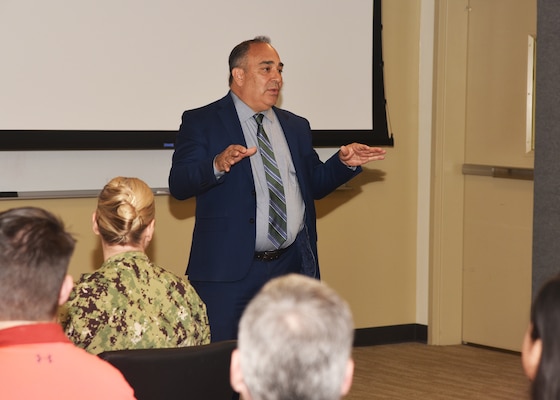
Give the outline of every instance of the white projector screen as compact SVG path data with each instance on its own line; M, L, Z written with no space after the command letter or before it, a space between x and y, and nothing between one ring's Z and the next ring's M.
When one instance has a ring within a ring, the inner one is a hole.
M313 129L372 129L372 0L287 0L280 2L249 0L228 1L206 0L1 0L0 5L0 130L178 130L182 111L201 106L223 96L228 90L228 54L237 43L261 35L269 36L285 65L283 94L280 106L308 118Z

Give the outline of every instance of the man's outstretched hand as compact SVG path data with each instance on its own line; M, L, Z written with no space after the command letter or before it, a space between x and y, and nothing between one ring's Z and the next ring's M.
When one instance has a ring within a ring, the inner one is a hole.
M371 161L384 160L386 151L384 149L377 147L371 147L367 145L358 143L352 143L350 144L341 146L339 153L339 158L345 165L353 167L362 165Z

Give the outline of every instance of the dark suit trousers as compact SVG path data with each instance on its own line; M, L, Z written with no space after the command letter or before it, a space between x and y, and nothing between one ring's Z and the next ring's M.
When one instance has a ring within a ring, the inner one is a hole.
M294 272L298 273L301 269L301 255L297 245L292 244L285 253L281 255L279 259L270 261L261 261L254 259L247 275L241 280L233 282L220 282L190 281L206 305L210 324L211 338L212 342L233 339L237 339L238 323L245 308L249 302L262 287L270 279ZM232 260L232 268L235 268L235 260Z

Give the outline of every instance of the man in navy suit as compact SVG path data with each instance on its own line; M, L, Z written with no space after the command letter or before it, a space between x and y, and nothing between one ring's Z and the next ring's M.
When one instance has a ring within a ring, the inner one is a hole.
M230 78L230 91L224 98L200 108L184 112L175 147L169 179L169 188L172 195L181 200L196 196L196 217L187 272L190 281L206 304L211 330L212 341L236 339L239 319L246 305L262 286L272 278L294 272L320 278L317 254L316 214L313 200L322 198L361 172L361 165L370 161L384 159L385 149L354 143L344 146L326 162L322 162L313 148L310 125L307 120L287 111L275 107L282 87L282 62L267 37L258 37L241 43L232 50L229 58ZM262 126L272 146L285 196L287 220L287 237L283 243L272 242L267 234L269 221L269 194L263 160L258 149L257 131L259 126L255 117L263 113Z

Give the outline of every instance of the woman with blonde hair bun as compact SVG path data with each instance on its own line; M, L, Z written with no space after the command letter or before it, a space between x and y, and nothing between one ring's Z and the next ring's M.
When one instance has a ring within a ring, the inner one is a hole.
M187 279L178 276L152 263L145 252L153 236L155 227L155 207L153 191L139 178L116 177L107 183L99 195L97 208L92 217L93 230L101 239L104 262L97 271L82 275L73 290L68 301L61 309L60 319L67 335L75 344L94 354L110 350L149 348L178 347L210 343L210 331L205 305Z

